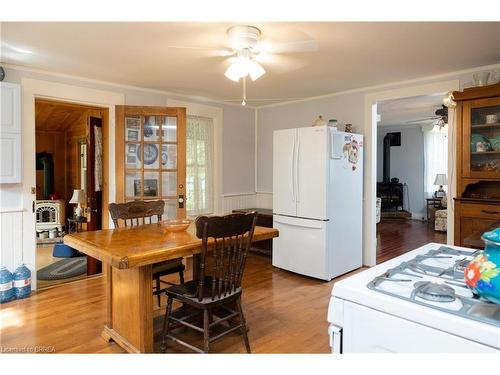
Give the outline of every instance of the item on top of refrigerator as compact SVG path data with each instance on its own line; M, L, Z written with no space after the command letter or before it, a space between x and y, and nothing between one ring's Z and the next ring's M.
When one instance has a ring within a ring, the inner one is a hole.
M500 304L500 227L494 230L483 234L482 238L485 243L485 250L480 252L469 264L464 271L464 275L466 283L476 294L493 303Z
M345 128L344 131L350 133L354 132L353 131L353 127L352 124L345 124Z
M312 126L323 126L327 125L327 121L324 119L322 115L319 115L317 119L314 122Z
M328 124L328 126L334 128L335 130L339 129L337 128L338 122L336 119L329 119Z

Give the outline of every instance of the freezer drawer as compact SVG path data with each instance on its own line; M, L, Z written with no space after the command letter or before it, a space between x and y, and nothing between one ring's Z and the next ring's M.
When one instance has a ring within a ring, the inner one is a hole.
M327 221L311 220L275 215L273 221L273 227L279 230L280 236L274 239L273 250L273 266L304 275L325 280L330 280L327 267L327 256L326 252L327 246L326 225L327 227Z

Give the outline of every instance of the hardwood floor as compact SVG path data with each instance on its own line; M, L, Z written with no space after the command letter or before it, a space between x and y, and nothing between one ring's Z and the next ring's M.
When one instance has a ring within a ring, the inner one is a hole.
M377 264L381 263L421 246L430 242L442 243L446 243L446 232L438 232L434 230L433 226L429 225L425 222L414 220L382 220L377 226Z
M249 328L249 337L253 353L329 353L327 330L327 310L332 286L339 278L329 282L325 282L301 276L272 267L270 259L257 255L249 255L244 278L243 307ZM114 343L107 343L100 337L106 316L104 277L96 277L73 282L38 292L28 299L0 305L0 348L15 348L22 351L25 347L44 346L49 352L66 353L123 353L122 349ZM378 262L386 260L431 241L443 242L446 235L428 229L426 223L414 222L387 221L378 225ZM241 335L231 334L211 346L211 351L218 353L245 353ZM155 334L159 333L164 309L155 311ZM169 352L184 352L179 346L169 345ZM190 335L190 339L201 340L198 336ZM358 270L343 277L360 271Z

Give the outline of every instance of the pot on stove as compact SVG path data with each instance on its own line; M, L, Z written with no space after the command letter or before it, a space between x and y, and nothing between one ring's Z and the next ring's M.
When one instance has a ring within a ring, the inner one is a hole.
M482 238L485 243L485 250L480 252L470 263L464 271L464 275L466 283L475 293L493 303L500 304L500 227L494 230L483 234Z

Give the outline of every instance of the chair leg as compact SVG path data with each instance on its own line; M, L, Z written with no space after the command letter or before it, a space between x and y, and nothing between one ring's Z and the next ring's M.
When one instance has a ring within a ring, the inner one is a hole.
M204 309L204 351L205 353L209 353L209 332L210 334L209 327L209 314L210 316L208 309Z
M161 290L160 277L156 277L155 279L156 285L156 290L158 293ZM161 307L161 294L159 293L157 295L158 307Z
M172 310L173 299L172 297L168 297L166 312L163 325L162 338L160 349L163 353L165 353L167 348L167 337L166 337L169 331L169 321Z
M241 328L241 333L243 337L244 342L247 353L251 353L251 350L247 332L246 322L244 317L240 299L239 297L236 301L236 305L239 315L240 323L242 327Z
M184 272L182 269L180 272L179 270L179 276L181 285L182 284L184 284Z

